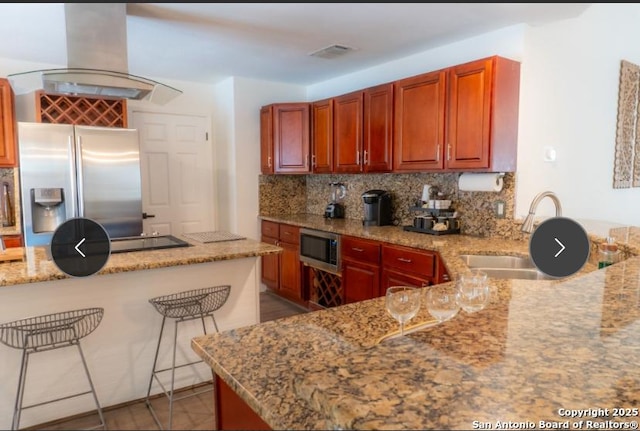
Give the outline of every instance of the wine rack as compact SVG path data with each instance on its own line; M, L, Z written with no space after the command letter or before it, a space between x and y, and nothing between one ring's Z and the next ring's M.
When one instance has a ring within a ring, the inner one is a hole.
M125 99L109 99L50 94L40 91L35 94L37 106L36 111L38 116L37 121L42 123L84 125L92 126L127 128L127 108Z
M338 306L344 304L344 294L340 276L316 268L310 267L313 278L311 293L310 298L310 302L318 308L328 308Z

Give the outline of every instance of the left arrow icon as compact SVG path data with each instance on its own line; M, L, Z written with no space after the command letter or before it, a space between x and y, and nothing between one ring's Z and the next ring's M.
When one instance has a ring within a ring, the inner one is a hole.
M82 245L85 240L85 238L82 238L76 246L74 247L77 252L84 258L87 256L79 249L81 243Z

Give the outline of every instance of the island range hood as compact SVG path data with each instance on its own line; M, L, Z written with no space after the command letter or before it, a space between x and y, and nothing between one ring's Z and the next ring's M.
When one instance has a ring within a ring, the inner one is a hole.
M127 33L126 24L126 3L65 3L67 62L67 68L38 70L7 75L15 94L24 94L42 89L48 93L93 97L104 97L151 101L158 104L163 104L180 95L181 91L153 80L128 73Z

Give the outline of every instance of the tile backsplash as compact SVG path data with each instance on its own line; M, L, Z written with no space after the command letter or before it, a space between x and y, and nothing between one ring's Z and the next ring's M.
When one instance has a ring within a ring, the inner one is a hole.
M458 190L458 179L461 173L418 173L398 174L394 173L374 174L359 174L273 175L260 175L260 215L271 215L305 213L323 215L326 205L330 202L331 182L340 182L346 185L346 195L343 201L345 208L345 219L362 219L363 215L362 193L371 189L388 190L392 195L394 215L397 225L411 225L415 213L408 208L421 198L424 183L437 186L447 199L451 199L453 208L459 212L462 233L479 236L497 236L516 239L520 239L524 237L519 231L520 224L514 221L515 173L505 173L504 186L500 192L470 192ZM494 210L497 201L505 202L505 218L496 217Z

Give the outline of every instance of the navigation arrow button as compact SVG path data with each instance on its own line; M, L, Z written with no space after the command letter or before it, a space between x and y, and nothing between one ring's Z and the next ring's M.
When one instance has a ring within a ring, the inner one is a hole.
M90 219L82 218L73 218L67 220L58 226L53 234L50 245L50 251L54 264L64 273L73 277L81 277L93 275L102 269L110 258L111 244L109 235L101 224Z
M79 248L79 247L85 240L85 238L82 238L74 248L84 259L86 256Z
M562 217L555 217L546 220L537 227L530 237L529 250L531 258L537 269L544 273L553 277L567 277L579 271L587 262L590 252L590 240L584 228L578 223L571 219Z
M557 258L565 249L565 246L555 237L554 238L555 240L562 248L553 256Z

